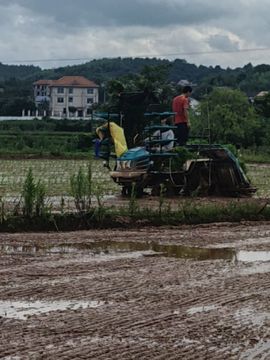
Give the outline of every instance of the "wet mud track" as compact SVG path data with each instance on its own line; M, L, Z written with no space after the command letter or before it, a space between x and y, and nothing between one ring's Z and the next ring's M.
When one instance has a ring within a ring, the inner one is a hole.
M27 359L242 359L270 359L270 223L257 224L232 224L167 228L145 228L127 231L113 230L104 230L64 233L14 234L0 234L0 359L12 360Z

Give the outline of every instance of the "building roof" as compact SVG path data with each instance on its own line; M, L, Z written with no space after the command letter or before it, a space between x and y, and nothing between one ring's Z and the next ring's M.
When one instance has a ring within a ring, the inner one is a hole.
M40 79L42 80L39 80L33 83L33 85L50 85L52 82L52 80Z
M86 77L80 76L63 76L63 77L57 80L53 80L51 84L51 86L61 86L80 87L86 88L93 87L98 87L98 85L94 82L85 78Z
M55 87L68 87L89 88L94 88L92 87L98 88L99 86L94 82L82 76L64 76L59 79L55 80L47 80L45 79L34 82L34 85L47 85Z

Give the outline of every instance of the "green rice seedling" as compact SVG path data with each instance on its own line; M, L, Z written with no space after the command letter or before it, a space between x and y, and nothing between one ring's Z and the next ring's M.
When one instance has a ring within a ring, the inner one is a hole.
M0 195L3 196L9 194L13 196L21 193L21 189L24 183L29 168L31 167L33 172L33 176L42 178L42 182L46 185L46 191L48 196L67 196L70 192L70 177L77 172L81 166L84 171L87 171L89 160L80 160L52 159L48 160L44 159L10 160L6 160L0 159ZM118 185L111 180L108 172L104 171L101 161L95 161L92 163L93 181L93 185L102 183L102 185L106 191L106 195L116 193L120 191Z
M103 199L103 195L104 195L102 187L99 185L97 185L95 189L94 195L95 195L97 202L97 207L94 212L94 216L95 216L97 220L99 225L101 225L103 222L105 218L107 212L107 208L104 206Z
M46 210L45 202L45 198L46 192L44 184L39 181L38 181L35 186L35 214L36 216L40 216L44 215L47 209Z
M182 203L179 207L180 211L180 215L181 214L184 221L187 222L188 222L192 214L193 212L194 214L194 204L192 200L193 199L187 199L182 202Z
M65 204L66 206L65 201L65 200L63 196L61 196L60 205L60 212L62 216L64 214Z
M23 187L22 194L23 206L22 208L24 216L28 217L37 216L41 216L45 214L48 209L45 205L45 200L46 192L44 184L40 180L36 183L33 174L31 167L28 171Z
M21 198L17 199L19 198L15 199L14 198L13 203L12 212L11 212L13 216L19 216L20 214L20 208L21 202Z
M158 212L160 220L162 217L162 212L165 199L164 194L165 196L165 189L166 191L164 184L161 184L160 186L159 201Z
M82 213L90 211L91 207L92 185L92 172L91 163L89 163L87 173L80 167L78 173L73 175L70 179L70 192L74 199L75 206L78 211Z
M33 216L36 193L36 188L33 175L32 168L30 168L27 174L26 179L23 186L22 196L23 200L23 214L27 217L29 217Z
M162 217L160 217L160 221L161 219L163 224L164 221L166 223L168 221L172 221L169 219L175 218L176 214L177 216L177 211L172 212L171 202L167 202L164 206L165 206L165 211L162 211Z
M136 213L138 209L137 196L136 188L136 184L134 183L132 183L131 193L129 201L129 207L128 205L129 214L130 216L134 216Z
M0 197L0 222L1 224L5 221L7 220L7 215L5 205L5 203L2 197Z

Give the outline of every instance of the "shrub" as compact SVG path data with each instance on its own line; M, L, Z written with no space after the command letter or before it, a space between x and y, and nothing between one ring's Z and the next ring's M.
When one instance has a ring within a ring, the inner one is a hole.
M73 175L70 179L70 192L73 197L74 197L74 201L76 209L80 212L87 212L90 210L91 206L92 184L92 166L91 161L88 165L88 169L86 174L80 166L78 173Z
M23 214L27 217L40 216L44 214L46 210L45 201L45 193L46 195L45 187L39 180L36 184L31 167L27 174L26 179L23 185L22 197L23 199L23 208L22 206Z

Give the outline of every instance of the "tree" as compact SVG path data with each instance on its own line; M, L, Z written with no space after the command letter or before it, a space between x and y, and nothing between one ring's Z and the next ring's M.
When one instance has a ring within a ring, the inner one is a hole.
M155 103L161 104L170 111L170 104L174 90L173 86L167 83L166 79L168 75L169 68L166 64L161 66L145 66L139 75L134 75L126 76L117 80L112 80L108 83L107 90L109 97L109 103L107 107L108 110L117 111L121 112L123 116L123 125L128 145L129 146L133 146L133 138L137 133L141 134L146 124L144 113L150 104Z
M36 110L35 104L33 101L26 98L12 98L7 100L3 103L1 103L1 98L0 101L0 115L5 116L21 116L23 110L31 110L32 112Z
M260 121L252 105L248 101L248 99L245 94L238 90L233 90L224 88L220 89L216 88L209 96L203 100L201 102L197 115L195 115L192 124L192 130L198 133L203 133L206 128L210 127L212 143L230 143L246 147L256 143L260 130Z
M254 106L258 114L264 117L269 118L270 118L270 93L267 93L263 96L256 96L254 99Z

